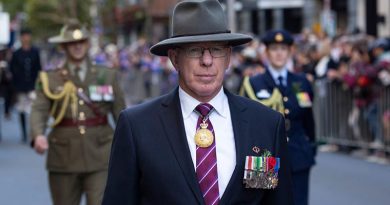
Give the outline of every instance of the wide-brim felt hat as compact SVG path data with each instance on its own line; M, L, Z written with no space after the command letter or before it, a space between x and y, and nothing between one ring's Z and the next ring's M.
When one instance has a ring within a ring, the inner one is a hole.
M68 43L72 42L81 41L89 38L89 33L85 26L82 25L77 22L73 22L65 25L62 28L59 35L49 38L49 43Z
M150 50L151 53L160 56L168 56L167 51L171 48L184 44L202 42L225 42L231 46L235 46L247 43L251 41L252 37L248 35L237 33L231 33L227 25L225 14L221 5L217 0L193 0L191 1L184 1L177 4L174 9L171 24L171 37L160 42L152 46Z

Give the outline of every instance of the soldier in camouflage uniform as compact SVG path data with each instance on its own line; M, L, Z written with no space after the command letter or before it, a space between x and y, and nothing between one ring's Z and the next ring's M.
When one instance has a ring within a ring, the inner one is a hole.
M32 145L38 154L43 154L48 149L47 162L47 167L49 174L49 181L53 205L78 205L82 194L86 194L87 204L92 205L100 204L106 181L108 161L113 134L113 128L108 124L107 115L112 112L115 122L121 110L125 108L123 96L119 86L116 71L108 68L97 66L90 62L87 56L89 47L88 32L84 27L77 23L71 23L63 27L59 36L50 38L48 42L60 44L66 54L66 60L63 66L55 70L40 73L36 87L37 98L33 103L31 117L31 123ZM46 138L45 134L49 117L55 118L51 124L52 129Z

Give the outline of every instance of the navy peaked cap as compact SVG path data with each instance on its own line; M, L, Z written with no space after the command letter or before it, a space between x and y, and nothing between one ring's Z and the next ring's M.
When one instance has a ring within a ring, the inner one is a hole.
M292 36L288 31L284 30L271 30L266 33L261 40L264 44L268 46L270 44L279 43L289 45L289 46L293 44L294 42L294 40Z

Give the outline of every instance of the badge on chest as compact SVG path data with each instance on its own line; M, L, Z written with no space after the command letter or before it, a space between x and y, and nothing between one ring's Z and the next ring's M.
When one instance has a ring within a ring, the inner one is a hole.
M267 189L275 189L278 184L278 173L280 166L280 158L270 156L270 152L266 151L262 156L246 156L245 162L245 166L243 182L246 188ZM261 150L257 148L259 151Z
M298 92L296 95L298 102L299 106L303 108L307 108L312 107L312 102L308 93L306 92Z
M267 91L269 90L264 89L260 90L260 91L256 93L256 96L260 99L267 99L271 97L271 94Z
M89 93L91 101L98 102L110 102L114 100L114 98L113 89L111 85L93 85L89 86Z

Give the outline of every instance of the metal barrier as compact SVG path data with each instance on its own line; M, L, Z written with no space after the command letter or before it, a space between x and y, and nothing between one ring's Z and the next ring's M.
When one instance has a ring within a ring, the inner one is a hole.
M385 87L383 86L378 89L379 97L371 107L360 109L354 106L352 91L348 89L340 82L330 82L326 79L321 79L316 81L313 87L315 92L314 115L316 122L316 134L319 141L334 144L354 147L369 148L384 150L390 153L390 86ZM368 115L376 112L377 115Z
M0 98L0 143L2 140L2 133L3 129L2 128L3 118L4 116L3 117L4 109L5 109L4 106L5 102L4 104L4 100L1 96Z

